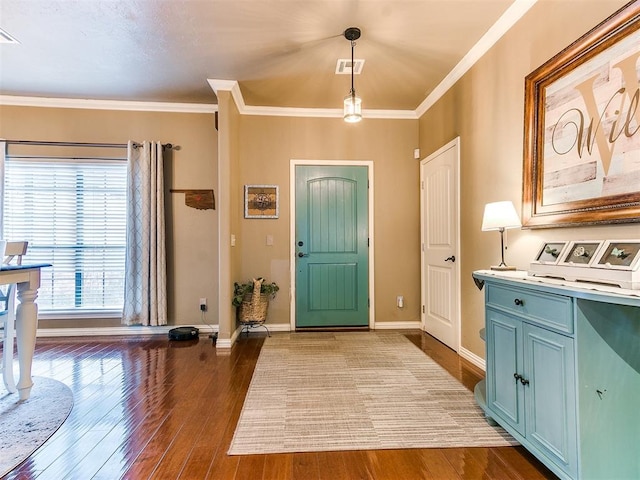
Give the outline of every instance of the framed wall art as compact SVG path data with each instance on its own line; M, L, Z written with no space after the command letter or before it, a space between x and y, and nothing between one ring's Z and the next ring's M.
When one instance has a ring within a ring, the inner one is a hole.
M525 80L525 119L523 181L523 228L557 227L596 224L640 222L640 136L640 10L636 2L631 2L527 76Z
M245 185L244 194L244 214L245 218L274 219L279 218L279 187L276 185Z

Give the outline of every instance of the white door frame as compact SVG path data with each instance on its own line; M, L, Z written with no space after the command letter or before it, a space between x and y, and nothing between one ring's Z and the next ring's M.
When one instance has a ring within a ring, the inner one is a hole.
M453 265L455 269L457 280L454 302L455 301L457 305L455 318L457 333L455 340L455 351L459 353L461 344L461 290L460 261L460 151L460 138L459 136L429 155L420 162L420 174L421 178L420 199L420 212L421 256L421 330L426 331L426 310L427 301L425 293L426 287L426 273L424 268L425 260L425 242L424 233L425 227L423 224L425 204L425 191L422 184L423 180L422 173L423 166L447 150L455 147L456 155L456 176L454 180L456 189L456 209L455 214L457 219L456 246L455 256L456 260Z
M297 165L320 166L367 166L368 178L368 221L369 243L368 255L369 269L369 329L375 329L374 266L374 211L374 165L373 161L323 160L307 160L291 159L290 164L290 249L290 330L295 332L296 293L295 289L296 283L296 261L294 253L296 250L295 246L296 218L296 178L295 169Z

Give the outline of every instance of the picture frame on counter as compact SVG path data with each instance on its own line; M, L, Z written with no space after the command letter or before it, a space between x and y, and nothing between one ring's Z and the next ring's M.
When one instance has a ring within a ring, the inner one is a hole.
M536 256L534 262L536 263L553 265L558 263L562 256L568 243L569 242L563 241L552 242L544 243Z
M621 270L634 270L640 262L640 240L608 240L603 243L600 253L595 261L593 266L597 268L601 268Z
M589 267L594 260L603 242L601 241L571 241L564 252L558 264L562 265L584 267Z
M527 275L581 283L585 285L604 285L610 288L618 287L623 289L640 290L640 239L628 240L596 240L556 241L543 243L535 258L530 264ZM556 254L558 260L553 262Z

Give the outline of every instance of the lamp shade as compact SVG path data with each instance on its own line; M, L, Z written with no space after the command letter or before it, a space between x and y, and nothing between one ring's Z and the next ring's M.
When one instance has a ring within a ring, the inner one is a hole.
M482 226L482 231L486 231L517 228L521 227L521 222L513 204L511 201L500 201L486 204L484 211Z

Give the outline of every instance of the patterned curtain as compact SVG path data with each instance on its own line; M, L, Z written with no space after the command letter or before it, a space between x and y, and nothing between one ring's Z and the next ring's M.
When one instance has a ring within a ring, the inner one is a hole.
M125 262L125 290L122 322L127 325L142 324L140 325L167 325L165 227L163 169L163 153L162 144L158 142L144 142L140 145L129 140L128 147L127 212L126 257Z

